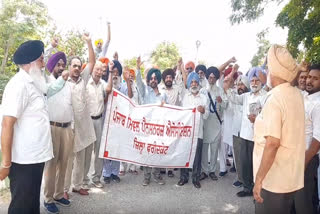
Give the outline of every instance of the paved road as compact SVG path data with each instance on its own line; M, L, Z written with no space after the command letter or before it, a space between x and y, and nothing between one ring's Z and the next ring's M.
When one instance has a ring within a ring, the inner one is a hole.
M228 173L224 178L217 181L212 181L211 179L207 179L201 182L203 188L199 189L194 188L190 182L182 187L177 187L176 184L178 181L178 171L175 171L175 178L170 178L166 177L166 184L162 186L152 182L146 187L142 187L143 172L139 170L139 175L127 174L121 178L121 183L115 183L113 182L102 189L92 187L89 196L81 196L75 193L71 194L72 207L64 208L60 208L60 213L69 214L95 214L106 213L110 214L139 213L143 214L145 213L166 214L164 213L191 214L199 213L204 214L214 213L218 214L229 213L236 213L249 214L254 212L253 198L239 198L235 195L240 189L231 186L236 174ZM6 213L8 204L6 203L0 203L0 213ZM42 206L42 213L46 213ZM41 206L43 203L43 199L41 199Z

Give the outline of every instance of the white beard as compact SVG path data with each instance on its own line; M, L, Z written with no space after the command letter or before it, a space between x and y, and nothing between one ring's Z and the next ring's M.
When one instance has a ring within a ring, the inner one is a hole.
M260 83L257 87L252 87L250 84L250 88L251 92L255 93L261 90L262 86Z
M113 88L117 89L118 90L120 86L121 80L118 76L117 80L113 80L115 79L111 80L113 81Z
M40 69L38 68L34 65L33 64L29 71L29 74L32 79L35 86L41 93L46 94L48 89L48 88L44 74L44 72Z
M192 94L195 94L199 92L200 88L199 86L195 87L190 87L190 89L189 89Z

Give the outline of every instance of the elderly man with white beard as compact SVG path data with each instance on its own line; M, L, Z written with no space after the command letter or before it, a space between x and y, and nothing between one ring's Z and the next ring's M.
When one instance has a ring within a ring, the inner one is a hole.
M192 171L192 182L195 188L201 188L200 180L201 166L202 151L203 141L203 126L204 120L208 119L209 111L209 104L206 95L200 93L200 88L199 84L200 80L198 73L193 72L188 75L187 83L187 87L189 91L184 97L182 103L182 107L189 107L196 108L201 114L200 119L199 132L197 146ZM180 179L177 186L182 186L188 182L189 178L189 168L184 168L180 170Z
M224 96L224 90L216 85L217 80L219 80L220 76L220 72L217 68L212 66L207 69L205 73L206 78L208 83L206 87L201 89L201 93L208 97L209 103L209 108L210 112L208 118L204 122L204 133L203 140L202 157L201 164L202 166L201 181L209 176L212 180L219 180L215 174L217 162L218 151L220 146L221 140L221 130L223 110L226 109L227 102L222 99ZM210 159L208 156L209 146L210 148ZM210 165L207 163L210 162Z
M241 160L240 169L242 173L243 190L237 193L237 196L240 197L252 196L253 184L253 166L252 159L254 143L253 140L253 125L257 116L261 110L266 98L267 93L262 88L262 84L259 78L260 72L262 72L260 68L256 67L249 70L248 76L250 81L250 87L251 91L240 95L237 94L233 91L227 85L224 89L227 95L228 100L233 103L243 106L242 120L241 124L240 137L239 143L241 144L240 159ZM234 66L231 74L237 72L238 66Z
M0 180L5 179L8 175L10 181L11 201L9 206L8 213L26 213L35 214L40 213L40 189L45 162L53 158L53 153L47 102L47 97L51 96L63 87L64 81L69 76L65 73L48 87L45 80L42 70L45 67L43 54L44 50L44 44L38 40L32 40L21 44L14 54L13 59L14 63L19 66L19 71L8 83L5 88L2 102L3 106L3 116L1 138L2 161L0 171Z

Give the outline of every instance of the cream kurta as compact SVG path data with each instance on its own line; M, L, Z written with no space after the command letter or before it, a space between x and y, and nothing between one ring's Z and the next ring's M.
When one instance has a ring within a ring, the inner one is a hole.
M204 122L204 130L203 137L204 143L213 143L216 138L221 134L221 125L216 115L216 113L209 112L209 116L208 117ZM223 120L223 112L226 108L227 104L224 97L224 93L223 89L215 85L211 86L208 84L206 89L201 89L201 93L205 95L207 98L210 105L210 100L208 94L209 91L213 101L216 105L216 108L221 120ZM222 103L220 103L216 102L216 98L219 96L223 99Z
M284 83L272 89L268 94L267 100L261 112L256 119L254 127L254 140L253 163L254 176L255 178L260 165L266 142L265 138L269 136L280 139L280 146L278 149L273 163L262 183L263 189L275 193L289 193L303 188L304 184L304 175L305 153L306 144L305 139L305 115L303 98L299 90L293 87L288 83Z
M75 82L69 77L67 82L70 86L72 91L72 103L74 114L74 126L75 136L74 153L78 152L84 149L95 141L96 139L93 123L90 114L87 102L86 95L86 86L90 78L90 70L86 67L82 72L77 82Z

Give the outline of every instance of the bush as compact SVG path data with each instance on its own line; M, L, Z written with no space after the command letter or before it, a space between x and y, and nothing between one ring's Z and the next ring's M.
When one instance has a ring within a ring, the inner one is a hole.
M4 90L5 87L8 82L13 75L9 75L5 74L7 75L3 74L0 74L0 105L2 102L2 97Z

